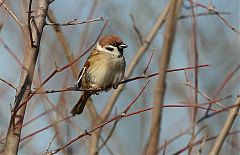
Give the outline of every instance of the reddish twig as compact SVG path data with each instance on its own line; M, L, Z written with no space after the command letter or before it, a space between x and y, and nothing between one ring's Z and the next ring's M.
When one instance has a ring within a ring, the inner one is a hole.
M199 94L207 100L209 101L213 101L215 99L213 99L204 93L199 90L197 90ZM215 104L222 108L225 108L225 106L224 106L220 103L218 102L219 101L215 102ZM194 86L191 85L191 83L185 83L185 85L191 87L189 88L195 89ZM227 96L223 98L224 100L232 97L232 95L228 95L230 96Z
M38 94L45 94L56 93L70 91L104 91L101 89L98 90L94 89L85 89L73 87L67 87L69 88L65 88L56 90L48 90L43 92L39 91L35 91L40 89L38 88L33 92L31 93ZM147 79L158 75L158 73L152 73L154 74L146 75L138 76L131 78L130 78L119 83L119 85L127 83L133 81L141 79ZM197 67L201 68L204 67L209 67L209 65L207 64L205 65L201 65L194 67L179 68L175 69L170 69L165 72L169 72L167 73L171 72L180 71L184 70L188 70L193 69Z
M197 141L192 144L192 146L195 146L201 144L204 140L207 142L208 141L210 141L215 139L220 135L216 135L211 137L210 137L206 139L206 141L204 138L204 137ZM187 146L172 154L174 155L178 155L182 153L188 149L189 147L189 145L187 145ZM240 131L238 130L236 131L229 132L229 134L227 136L238 134L240 133Z
M153 50L150 57L146 67L143 72L143 75L145 75L149 67L154 53L154 48Z
M221 85L219 85L215 92L213 96L213 99L215 99L221 92L226 85L236 73L240 68L240 63L237 67L231 70L223 81ZM206 117L209 113L210 112L206 111L205 116L201 119L205 119L203 118ZM208 106L211 107L211 105Z
M141 44L142 46L143 42L142 36L135 23L135 20L133 15L131 13L130 16L132 22L133 28L136 33Z
M239 30L238 30L230 24L229 23L221 14L220 16L220 13L212 7L208 7L204 5L194 1L190 0L188 1L191 2L191 3L197 5L195 6L199 6L205 9L206 9L211 12L214 12L216 16L218 16L229 28L235 32L240 35L240 34Z
M1 36L0 38L0 42L2 43L4 47L9 53L17 63L19 66L26 70L26 69L23 65L21 61L17 56L5 42L5 41L1 39Z
M25 136L19 140L22 141L23 141L37 134L50 128L51 127L55 126L55 125L60 123L66 120L68 120L68 119L73 117L73 115L69 115L71 116L68 116L54 123L47 126L32 133L27 135L28 136Z
M143 76L138 76L131 78L128 79L121 82L120 83L120 84L125 83L139 79L146 79L152 77L153 77L159 74L158 72L156 73L154 73L147 76L141 75ZM193 69L197 67L201 68L202 67L208 67L211 65L207 64L203 64L205 65L201 65L194 67L179 68L174 69L166 70L167 73L171 72L180 71L189 70Z
M101 147L100 145L98 150L100 151L105 145L106 145L108 141L111 137L117 125L118 121L115 121L111 130L106 138L101 145Z
M123 113L127 113L128 111L132 106L138 99L144 91L148 84L149 84L150 80L148 80L140 92L135 98L126 108L123 112Z
M135 115L148 111L152 110L152 107L148 108L146 108L138 110L139 111L132 112L128 114L124 113L122 113L114 117L103 123L102 123L88 131L86 129L85 133L82 134L70 141L68 143L61 147L55 150L51 153L51 155L55 154L63 149L67 147L76 141L80 139L85 136L90 135L91 135L92 132L114 121L117 121L123 118L129 117ZM197 108L206 110L209 109L198 105L196 107L195 103L194 105L184 104L174 104L170 105L162 105L161 108L190 108L197 107ZM212 109L210 110L218 112L217 111L219 110Z

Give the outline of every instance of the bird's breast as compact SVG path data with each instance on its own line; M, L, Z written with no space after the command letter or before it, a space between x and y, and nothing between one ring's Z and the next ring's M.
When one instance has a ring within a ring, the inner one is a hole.
M101 89L106 89L106 88L118 85L118 84L123 78L123 77L125 70L125 61L124 57L119 58L114 55L101 55L97 57L96 56L94 61L90 61L91 65L91 68L90 66L87 75L88 73L88 81L96 85Z

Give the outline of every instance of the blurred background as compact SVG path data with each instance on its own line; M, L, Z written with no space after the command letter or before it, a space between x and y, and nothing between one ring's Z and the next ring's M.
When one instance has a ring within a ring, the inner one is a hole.
M84 24L68 26L61 26L62 33L75 57L79 56L94 43L105 21L110 20L102 35L115 34L119 35L128 46L125 52L126 61L128 65L142 44L133 26L136 26L144 40L151 30L157 19L169 1L149 0L123 0L119 1L107 0L73 0L69 1L61 0L55 0L49 7L55 16L58 23L66 23L75 19L82 21L103 17L104 21L100 21ZM224 106L231 106L235 101L240 89L240 74L237 68L240 63L240 36L230 28L217 16L209 14L207 10L200 7L195 7L196 14L205 13L205 15L196 18L197 26L197 46L199 57L199 64L210 64L210 67L199 68L199 90L210 98L223 99L220 103ZM30 134L70 115L70 110L79 99L80 93L72 91L59 93L35 95L28 104L24 122L26 123L36 117L39 117L22 128L22 138ZM0 11L0 78L5 80L17 87L19 82L24 49L23 36L20 28L6 10L1 6ZM107 144L100 150L98 154L139 154L143 153L149 134L151 119L151 110L131 117L125 118L118 122ZM91 129L91 120L87 108L82 115L71 118L72 122L64 121L20 142L20 155L45 153L51 142L50 151L62 146L78 135L82 131ZM172 154L187 146L191 137L190 131L192 124L192 108L174 107L172 108L163 108L161 132L160 139L159 154L163 153L162 145L175 137L173 141L166 146L165 154ZM57 36L52 26L46 25L44 31L41 42L41 46L34 77L33 89L38 87L55 68L55 63L59 67L66 65L68 61L64 53L64 49ZM181 68L193 66L193 52L191 40L192 28L191 8L189 1L184 1L180 16L187 17L178 20L175 40L173 47L169 69ZM172 72L167 74L167 88L164 101L164 105L187 103L191 104L194 99L194 90L186 82L186 74L191 85L193 84L194 70ZM153 57L146 74L158 72L158 61L163 41L164 25L160 29L134 70L132 77L142 75L154 50ZM16 91L4 83L0 81L0 149L4 148L4 142L10 119L10 105L13 105ZM198 2L206 6L213 5L230 25L240 31L240 21L239 0L230 1L226 0L202 0ZM196 131L201 130L196 137L196 141L205 136L210 137L218 135L229 112L225 111L203 120L196 124ZM136 80L127 84L117 101L109 119L122 112L141 90L147 80ZM76 81L69 67L50 79L43 90L55 90L73 86ZM152 107L154 86L157 78L153 77L144 92L129 111L133 112L148 107ZM239 133L227 137L220 154L240 154ZM89 136L82 138L58 154L87 154ZM5 0L5 2L21 20L26 20L27 14L28 1ZM93 102L99 114L102 110L113 90L93 97ZM101 136L104 140L111 132L114 122L103 127ZM208 153L214 140L205 142L202 154ZM237 116L231 131L239 131L240 120ZM77 61L77 67L81 68L89 53ZM201 119L205 114L206 110L198 109L197 120ZM199 104L209 102L206 98L199 95ZM201 145L195 145L193 154L197 153ZM214 109L222 109L218 106L213 105ZM55 110L48 111L55 105ZM33 1L33 8L37 2ZM181 154L187 154L186 150Z

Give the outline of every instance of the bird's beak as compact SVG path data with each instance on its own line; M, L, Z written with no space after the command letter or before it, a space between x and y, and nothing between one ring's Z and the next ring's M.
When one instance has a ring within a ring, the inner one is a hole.
M129 47L127 45L123 43L124 44L119 45L119 48L122 49Z

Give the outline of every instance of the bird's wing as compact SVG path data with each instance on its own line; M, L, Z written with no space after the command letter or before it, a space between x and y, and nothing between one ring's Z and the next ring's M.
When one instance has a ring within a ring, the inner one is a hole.
M96 50L93 50L92 54L90 54L90 55L87 59L84 65L79 74L76 85L78 88L81 88L81 82L84 75L85 73L86 75L86 72L90 65L90 62L93 56L97 55L100 53Z
M81 82L84 74L86 74L86 72L89 67L90 62L87 60L84 65L80 72L77 80L77 84L76 84L79 89L81 86Z

